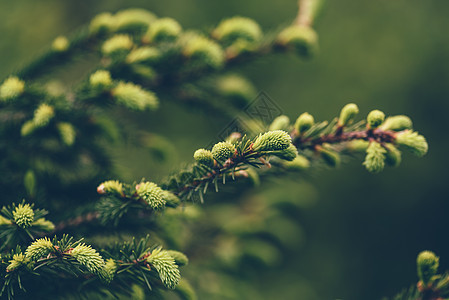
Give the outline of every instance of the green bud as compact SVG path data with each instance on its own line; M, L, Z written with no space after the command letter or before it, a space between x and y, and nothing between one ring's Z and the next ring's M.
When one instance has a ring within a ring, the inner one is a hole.
M216 144L213 147L211 152L214 159L220 162L223 162L232 157L235 153L235 146L232 144L228 142L220 142Z
M292 141L290 136L287 132L280 130L276 130L274 131L269 131L265 133L258 136L253 144L252 149L257 152L262 151L274 151L283 150L287 149L291 144L292 146Z
M269 130L271 131L278 130L282 130L287 131L289 130L290 122L290 118L289 120L288 116L282 115L280 115L273 120L269 127Z
M373 173L377 173L383 170L385 165L385 153L387 152L379 143L375 142L371 142L366 151L367 154L363 163L368 171L372 172Z
M27 171L24 177L24 185L28 195L32 197L34 197L36 193L36 179L34 171L30 169L30 170Z
M68 50L70 45L70 43L68 39L64 36L58 36L53 42L51 47L53 51L58 52L64 52Z
M94 73L90 75L89 80L90 86L96 89L104 90L107 89L112 86L112 80L110 72L106 70L99 70Z
M12 223L12 221L6 218L1 215L0 216L0 226L7 225L11 225Z
M411 129L412 127L412 123L411 119L407 116L403 115L398 115L396 116L392 116L387 118L384 123L380 126L381 129L386 130L401 131L407 129Z
M292 144L290 144L286 149L274 151L270 152L271 155L274 155L280 158L288 161L292 161L297 157L298 153L297 148Z
M117 268L117 266L114 260L113 259L110 259L106 260L105 264L99 273L99 275L104 282L108 283L112 282L113 279L115 275Z
M154 267L158 273L161 280L165 286L171 289L174 289L178 283L181 277L178 267L175 262L172 256L171 256L165 251L160 249L156 249L148 256L147 261L150 265Z
M301 155L297 155L294 160L283 163L287 170L298 171L302 171L308 169L310 166L310 161L305 157Z
M26 258L32 261L35 261L41 258L46 256L53 251L54 251L54 247L51 241L47 238L36 239L26 250L25 253Z
M26 136L32 133L36 128L36 127L32 120L29 120L22 125L21 130L21 136Z
M354 140L347 143L346 149L351 152L366 152L367 149L370 143L368 141L362 140Z
M126 52L130 51L133 46L133 42L130 36L123 34L118 34L114 36L105 41L102 46L102 51L103 55L108 56L114 55L121 52Z
M164 190L163 190L154 183L152 182L140 182L136 187L136 191L139 197L143 199L145 201L155 210L161 209L165 207L166 203L164 199L165 193L164 195Z
M65 145L69 146L73 145L74 141L75 141L76 133L74 127L69 123L63 122L61 122L57 124L57 128L60 135L62 141Z
M0 100L5 101L7 101L16 98L21 95L24 91L25 87L25 83L17 77L13 76L11 76L3 82L3 83L0 87Z
M229 98L235 106L243 108L247 106L249 102L253 100L256 95L256 91L253 85L247 80L243 77L236 75L229 75L227 76L222 76L217 83L217 90L224 96Z
M143 89L139 86L132 83L128 83L120 82L116 87L111 90L112 94L118 102L132 109L137 110L144 110L146 109L153 110L157 108L159 104L158 100L155 94L149 91Z
M383 123L385 119L385 115L382 111L378 110L374 110L370 112L367 117L367 120L369 127L373 129L378 127L379 126Z
M386 154L385 155L386 158L385 161L388 165L395 167L399 166L399 165L401 161L401 153L394 145L390 144L386 144L385 147L387 150Z
M156 74L155 70L151 67L143 65L137 64L131 66L132 72L140 77L144 78L146 80L152 80L155 78Z
M217 69L223 66L225 58L224 53L222 49L218 44L211 40L203 36L194 34L188 35L188 33L184 39L185 43L183 51L183 54L187 57L201 64L209 66L215 69Z
M259 41L262 37L262 31L259 25L253 20L248 18L242 17L234 17L229 19L223 20L218 26L212 33L213 37L223 42L231 44L237 40L242 40L250 42L255 42Z
M28 264L29 260L27 259L23 253L17 253L19 254L14 254L12 260L9 261L10 264L9 264L6 269L8 273L9 272L13 271L18 268L24 265Z
M181 299L186 300L196 300L198 299L194 289L192 287L184 278L182 278L176 287L175 291L180 295Z
M432 277L436 275L439 265L439 257L436 256L433 252L429 251L423 251L418 255L417 260L417 271L419 279L423 282L424 285L428 285L428 284L432 279Z
M144 38L146 38L149 42L153 42L168 41L173 40L178 37L182 30L182 28L179 23L175 20L171 18L162 18L158 19L151 24Z
M317 149L325 163L331 167L337 167L340 165L341 161L341 159L338 153L332 150L321 147Z
M25 228L29 227L33 222L34 220L34 212L30 205L28 204L19 204L15 209L13 212L13 215L15 223L20 227Z
M89 245L82 243L73 248L69 254L74 258L82 265L87 268L88 271L92 273L97 274L101 271L105 263L103 259L98 252Z
M200 164L205 165L211 167L214 165L214 160L212 152L208 150L203 149L199 149L195 151L194 155L194 159Z
M303 56L310 56L316 53L318 49L318 37L316 33L311 27L293 25L286 28L280 32L277 38L277 43L282 46L293 49Z
M89 26L89 30L91 34L97 34L102 33L109 32L114 30L116 21L114 17L109 13L101 13L94 17L91 22Z
M50 221L49 221L44 218L40 218L32 223L32 226L36 228L41 231L47 232L51 232L55 229L55 225Z
M117 12L114 17L116 23L114 28L118 31L135 32L145 32L150 24L156 20L156 16L152 13L146 10L142 9L130 8L132 9L127 9Z
M102 183L97 187L97 192L100 194L106 194L112 193L116 194L119 196L123 196L123 184L116 180L110 180Z
M167 254L169 255L175 260L176 264L180 266L187 265L189 261L188 257L183 253L178 251L172 250L166 250Z
M301 114L297 119L294 126L298 134L302 134L312 127L314 124L314 120L313 116L306 112L306 113Z
M181 200L175 195L172 193L168 191L164 190L163 197L163 198L166 202L166 206L172 207L176 207L180 204Z
M341 111L340 116L338 121L338 125L341 126L346 126L350 124L353 120L355 116L359 113L359 110L357 105L353 103L351 103L346 105L345 105Z
M158 49L154 47L141 47L131 51L126 58L126 61L128 64L141 63L151 64L158 61L160 59L161 55L161 51Z
M54 108L47 104L43 103L35 110L33 120L33 122L36 127L43 127L47 125L54 116L55 115Z
M395 142L399 145L404 147L411 151L414 154L418 156L422 156L426 154L428 150L428 145L426 140L423 136L418 134L418 132L414 132L410 130L406 130L400 132L396 134L396 138Z

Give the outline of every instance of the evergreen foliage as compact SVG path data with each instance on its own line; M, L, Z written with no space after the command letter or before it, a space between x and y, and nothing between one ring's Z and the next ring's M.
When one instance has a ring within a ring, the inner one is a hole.
M230 203L222 203L224 210L208 216L210 223L204 221L198 200L203 204L206 195L214 201L212 190L225 194L239 195L263 183L266 178L301 172L323 165L337 167L347 158L363 151L366 155L363 164L369 172L378 173L387 165L399 166L403 149L422 157L428 151L427 139L412 129L412 121L404 115L386 117L380 110L372 110L364 120L354 121L360 109L353 103L347 104L331 121L318 121L308 112L290 116L282 115L265 125L251 119L239 120L241 129L209 147L204 145L193 153L193 160L166 178L124 183L115 167L111 150L116 142L129 137L134 146L148 146L162 157L169 156L170 142L147 133L138 133L122 124L117 115L125 109L142 114L155 112L169 98L179 104L190 101L206 114L212 110L228 118L247 105L254 97L255 89L244 76L223 74L232 67L270 54L292 52L304 58L312 57L318 50L318 35L311 26L322 1L300 1L300 12L294 23L271 33L264 33L258 23L244 16L225 19L209 31L186 30L173 18L159 18L152 13L141 9L127 9L114 14L102 13L94 17L88 26L71 37L58 36L45 54L2 82L0 88L0 151L5 159L0 164L4 179L0 183L3 207L0 212L0 296L9 299L31 297L37 299L75 297L96 298L151 298L176 293L183 299L196 299L195 290L183 276L182 266L190 267L188 255L199 238L184 232L187 228L208 234L208 230L217 232L223 237L216 248L204 249L206 266L212 250L226 263L221 267L230 273L239 271L244 257L249 257L263 265L273 266L280 256L279 248L288 247L301 232L283 232L283 225L292 223L283 207L295 203L265 203L249 198L247 211L240 211ZM418 258L419 288L394 299L434 299L449 292L447 275L437 275L438 259L432 252L422 252ZM51 89L39 83L42 76L68 64L77 64L77 58L87 53L96 58L74 88ZM236 283L222 278L216 278L226 289ZM53 222L43 218L49 213L30 204L50 209ZM269 236L275 243L269 243L260 236ZM237 246L237 237L246 242Z

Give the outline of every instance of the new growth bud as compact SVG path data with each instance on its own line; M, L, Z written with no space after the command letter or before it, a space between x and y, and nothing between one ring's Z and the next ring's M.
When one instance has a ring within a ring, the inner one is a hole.
M104 262L103 258L98 254L98 252L89 245L82 243L71 250L70 255L78 261L82 265L87 268L88 271L97 275L101 270L103 268Z
M209 66L213 68L220 68L224 63L224 53L222 49L218 44L211 40L203 36L194 34L192 35L187 35L183 51L183 54L187 57L194 60L199 63Z
M393 167L398 167L401 162L401 153L394 145L390 144L385 144L384 147L385 147L387 151L385 155L385 162L389 165Z
M398 115L396 116L392 116L387 118L383 124L379 127L383 130L401 131L407 129L412 129L412 123L411 119L407 116L403 115Z
M422 156L426 154L428 150L428 145L426 140L423 136L418 134L418 132L414 132L410 130L406 130L400 132L396 134L396 138L395 142L400 146L402 146L408 149L414 154L421 157Z
M68 39L64 36L58 36L53 42L51 47L53 51L58 52L64 52L68 50L70 45L70 43Z
M292 146L292 141L290 136L287 132L280 130L276 130L274 131L270 131L265 133L258 136L253 145L252 149L255 151L276 151L283 150L287 149L291 144Z
M212 33L213 37L227 44L231 44L238 40L242 40L248 42L256 42L260 40L262 36L262 32L259 25L253 20L248 18L242 17L234 17L229 19L223 20Z
M111 92L115 99L120 103L132 109L137 110L143 110L147 109L152 110L156 109L159 105L158 100L155 94L149 91L143 89L139 86L132 83L119 82L116 87L111 90Z
M337 167L340 165L341 161L340 155L336 152L330 149L329 149L322 147L318 147L317 150L320 154L322 158L327 165L331 167Z
M12 260L9 261L10 264L9 264L6 269L8 273L9 272L13 271L23 265L26 265L29 261L23 253L17 253L19 254L14 254Z
M112 80L110 72L106 70L99 70L89 76L89 82L92 88L96 89L103 90L107 89L112 86Z
M202 149L197 149L194 154L194 158L198 163L206 166L211 167L214 165L214 158L212 152L208 150Z
M370 112L367 117L367 122L369 126L369 128L373 129L378 127L379 126L383 123L385 119L385 115L382 111L378 110L374 110Z
M248 80L243 77L235 75L228 75L228 76L221 77L217 83L217 90L224 96L229 98L235 106L242 108L247 106L249 102L253 100L256 95L256 91L254 87Z
M432 281L432 277L436 275L439 265L439 257L436 256L433 252L429 251L423 251L418 255L417 260L417 271L419 279L422 281L425 286L426 286Z
M124 195L123 190L123 184L116 180L110 180L104 182L97 187L97 192L100 194L115 194L119 196L123 196Z
M13 215L15 223L20 227L25 228L30 227L34 220L34 212L32 208L29 204L19 204L15 209L13 212Z
M309 129L314 125L314 120L313 116L306 112L306 113L301 114L297 119L295 123L295 128L298 133L298 134L302 134Z
M47 238L36 239L26 250L25 253L26 258L32 261L35 261L41 258L46 256L53 251L54 251L54 247L51 241Z
M372 141L374 142L371 142L366 151L367 154L363 163L367 170L373 173L377 173L383 170L385 165L385 153L387 152L379 143Z
M292 144L290 144L286 149L274 151L270 152L271 155L274 155L284 160L291 161L292 161L297 157L298 153L297 148Z
M75 141L76 133L74 127L69 123L63 122L61 122L57 124L57 128L60 135L62 141L65 145L69 146L73 145L74 141Z
M161 51L158 49L154 47L141 47L131 51L126 58L126 62L129 64L137 63L150 64L151 64L157 61L161 56Z
M106 260L105 264L99 273L101 279L107 283L110 283L113 279L115 275L117 268L117 266L114 260L113 259L109 259L107 260Z
M172 250L166 250L167 254L171 256L179 266L187 265L189 261L188 257L183 253L178 251Z
M33 119L24 123L21 129L21 135L24 136L28 135L35 131L38 128L45 127L51 120L54 116L55 115L54 108L47 104L43 103L35 110Z
M117 34L104 42L102 46L102 51L103 55L107 56L111 56L119 53L126 52L130 51L133 46L133 42L130 36L129 36L125 34Z
M121 32L129 32L136 33L134 32L142 33L147 30L149 25L156 20L156 16L152 13L144 9L129 8L131 9L126 9L119 12L115 14L114 19L115 23L114 25L114 29Z
M338 125L341 126L346 126L350 124L353 120L355 116L359 113L359 110L357 105L353 103L352 103L345 105L341 111L338 121Z
M316 33L312 28L304 26L299 26L293 25L282 30L279 34L277 38L277 43L282 46L287 48L291 48L296 51L301 55L306 57L315 54L318 48L318 37Z
M151 24L147 32L144 37L145 41L152 42L169 41L173 40L178 37L182 30L180 24L175 20L171 18L162 18L158 19Z
M178 283L180 279L180 273L178 267L175 262L174 258L166 251L159 249L152 250L152 253L148 256L147 261L150 265L154 267L158 273L161 280L165 286L171 289L174 289Z
M289 120L288 116L282 115L275 118L270 125L269 128L270 131L279 130L289 131L290 123L290 118Z
M21 95L24 91L25 87L25 83L17 77L12 76L5 80L1 86L0 87L0 100L5 101L7 101L16 98Z
M36 193L36 177L34 172L31 169L27 171L24 177L24 185L28 195L32 197L34 197Z
M35 110L34 115L33 122L36 127L43 127L47 125L54 116L55 115L54 108L51 106L47 104L43 103Z
M91 34L95 34L104 33L111 31L112 31L115 26L115 18L109 13L101 13L94 17L91 22L89 26L89 30Z
M347 147L346 147L348 151L353 152L366 152L367 149L370 143L368 141L362 140L354 140L349 142L348 141Z
M216 144L212 148L211 152L214 159L222 163L233 156L235 152L235 146L232 144L228 142L220 142Z
M166 204L166 202L164 198L165 195L163 190L154 183L152 182L140 182L136 187L136 192L140 198L147 202L152 209L156 210L164 208Z
M284 165L288 170L297 171L302 171L309 168L310 166L310 161L305 157L301 155L297 155L294 159L293 161L285 162Z

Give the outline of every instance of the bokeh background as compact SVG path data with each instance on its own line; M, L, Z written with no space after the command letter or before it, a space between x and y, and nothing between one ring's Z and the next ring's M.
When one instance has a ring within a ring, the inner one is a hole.
M405 114L411 117L416 128L427 137L430 147L428 155L419 160L405 154L402 166L396 169L389 168L379 175L369 174L360 164L360 160L352 160L335 170L318 170L296 180L304 188L297 189L294 181L266 183L272 191L291 194L304 202L298 222L302 227L303 242L278 267L250 277L265 299L378 299L389 296L416 282L415 259L419 251L429 249L440 255L442 268L449 269L449 242L447 237L449 202L448 180L449 154L449 37L449 1L389 0L365 1L351 0L328 1L315 27L320 37L320 54L312 60L305 62L293 55L266 57L241 68L254 82L256 87L264 91L293 119L306 110L318 120L331 119L347 102L357 102L363 115L375 108L391 114ZM214 26L223 18L236 15L248 16L259 22L265 31L290 22L296 14L296 0L267 1L263 0L236 1L178 0L156 1L130 0L65 1L49 0L34 1L18 0L12 1L0 0L0 75L2 79L41 52L58 35L69 34L87 22L100 11L114 12L122 8L135 7L147 8L158 15L176 18L185 28L206 28ZM167 103L162 105L161 112L138 120L138 126L148 126L169 137L175 146L171 169L184 160L189 161L194 150L209 143L226 124L225 120L217 119L215 123L200 113ZM145 154L124 145L116 153L117 165L126 180L138 180L142 177L162 178L171 170L130 158ZM169 113L173 119L166 120Z

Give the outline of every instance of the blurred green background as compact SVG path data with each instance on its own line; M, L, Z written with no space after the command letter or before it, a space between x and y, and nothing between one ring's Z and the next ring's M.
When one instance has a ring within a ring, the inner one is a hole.
M306 180L315 187L316 201L304 208L300 221L303 227L306 242L277 272L254 276L255 283L265 286L267 299L379 299L383 296L391 296L416 281L415 260L419 250L431 249L441 256L442 269L449 269L449 242L447 237L449 202L448 182L449 152L448 126L449 94L449 1L389 0L365 1L351 0L329 1L315 26L320 36L320 55L307 63L292 55L267 57L242 67L258 89L266 92L292 120L304 110L313 114L317 120L331 119L347 102L357 102L363 116L372 109L380 109L390 114L405 114L411 117L417 129L428 138L430 152L421 160L405 155L402 166L396 169L389 168L379 175L369 174L360 164L360 160L352 160L337 170L321 170L313 172ZM70 33L86 23L97 13L131 7L147 8L158 15L176 18L185 28L208 28L217 24L221 18L238 15L254 18L266 31L291 21L296 13L296 0L267 1L263 0L227 1L187 0L149 1L137 0L65 1L49 0L33 1L19 0L11 1L1 0L0 5L0 79L5 77L45 49L57 35ZM166 103L162 100L162 112L140 120L140 125L156 129L174 141L179 155L173 159L173 166L182 161L189 161L194 150L209 143L226 124L219 120L211 126L206 116ZM158 167L127 159L131 150L124 146L117 154L117 162L127 180L139 180L142 176L160 178L170 171L153 172ZM301 190L293 188L291 182L281 188L302 198ZM164 112L172 112L178 121L166 123Z

